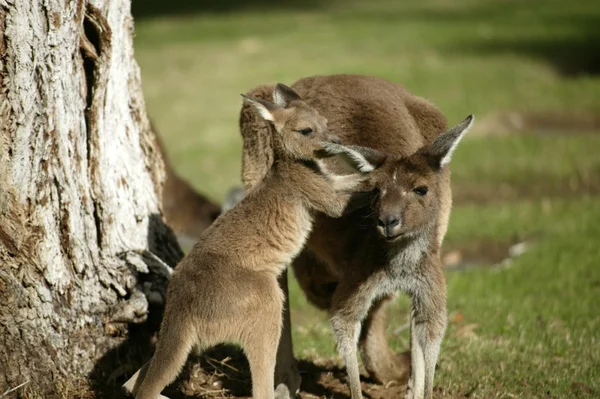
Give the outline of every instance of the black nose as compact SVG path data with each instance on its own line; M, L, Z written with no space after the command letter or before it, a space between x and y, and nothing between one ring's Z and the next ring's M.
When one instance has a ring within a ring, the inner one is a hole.
M399 220L396 216L392 216L388 215L389 216L380 217L378 222L379 226L383 227L384 228L390 227L394 227L398 225L400 221Z

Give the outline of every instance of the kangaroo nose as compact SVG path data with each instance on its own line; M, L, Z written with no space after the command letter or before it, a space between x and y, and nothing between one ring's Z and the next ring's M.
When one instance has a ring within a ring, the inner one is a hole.
M400 222L399 218L395 216L385 216L379 218L378 224L383 228L393 227L397 226Z

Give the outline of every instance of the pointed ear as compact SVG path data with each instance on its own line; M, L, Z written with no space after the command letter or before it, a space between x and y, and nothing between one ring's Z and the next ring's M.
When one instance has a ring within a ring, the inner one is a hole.
M323 144L323 148L318 152L317 156L321 158L327 158L336 156L339 159L354 172L368 173L371 172L383 164L387 157L385 154L374 149L366 147L356 146L348 146L327 142Z
M274 103L278 106L284 108L288 106L291 101L298 101L302 98L291 88L283 84L279 83L275 87L273 95Z
M273 122L274 118L272 112L278 108L277 105L265 100L248 96L244 94L241 94L245 101L249 104L253 106L265 120Z
M461 139L467 132L472 125L474 119L474 115L470 115L456 126L446 131L436 138L434 142L428 146L424 147L421 152L429 156L435 168L440 169L449 164L453 153Z

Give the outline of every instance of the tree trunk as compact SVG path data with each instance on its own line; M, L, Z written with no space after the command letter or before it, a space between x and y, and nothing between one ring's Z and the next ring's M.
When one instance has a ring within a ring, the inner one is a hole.
M126 323L138 323L146 320L149 304L163 302L166 283L173 267L182 255L171 231L163 222L161 204L165 167L145 110L139 70L133 56L133 21L128 0L0 0L0 398L7 389L29 382L9 395L33 397L64 397L82 383L87 383L98 360L124 340Z

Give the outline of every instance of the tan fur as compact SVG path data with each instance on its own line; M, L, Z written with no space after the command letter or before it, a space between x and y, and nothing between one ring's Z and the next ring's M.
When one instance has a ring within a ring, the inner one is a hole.
M180 371L192 347L202 350L223 342L236 342L241 344L248 358L252 375L253 398L274 398L274 378L277 344L280 338L284 297L277 280L285 268L301 250L311 230L315 210L335 217L341 215L351 195L347 191L360 184L364 177L355 174L353 182L338 187L332 177L323 173L315 162L315 154L323 149L323 143L336 140L328 134L326 120L301 100L292 98L284 107L268 106L276 128L271 139L273 146L273 163L261 182L254 187L241 202L220 216L202 235L200 240L176 268L168 288L167 301L156 350L152 359L123 386L138 399L155 399L166 385L173 381ZM311 128L313 132L307 136L296 131Z
M360 347L365 366L374 377L385 383L393 380L405 382L410 369L409 356L397 357L390 349L385 338L385 303L398 288L412 295L412 350L422 367L413 377L411 397L432 397L433 373L446 321L446 286L440 260L440 247L447 228L451 208L450 173L448 166L434 173L426 164L423 157L414 155L420 149L432 143L446 129L446 120L437 108L425 100L415 96L402 87L379 78L351 75L307 77L292 85L305 100L327 118L330 130L341 138L343 143L370 147L391 155L370 177L379 188L379 196L371 199L373 206L360 209L339 219L319 215L305 249L292 264L298 280L312 303L329 310L338 347L347 365L353 399L361 397L356 356L356 342ZM244 141L243 184L248 191L261 180L270 164L271 151L267 140L269 127L260 121L248 117L248 110L242 109L240 126ZM377 227L378 219L385 213L402 215L402 227L414 233L389 243ZM417 183L430 186L426 204L404 199ZM279 346L280 358L292 358L291 344ZM262 86L253 91L253 95L270 92L270 87Z

